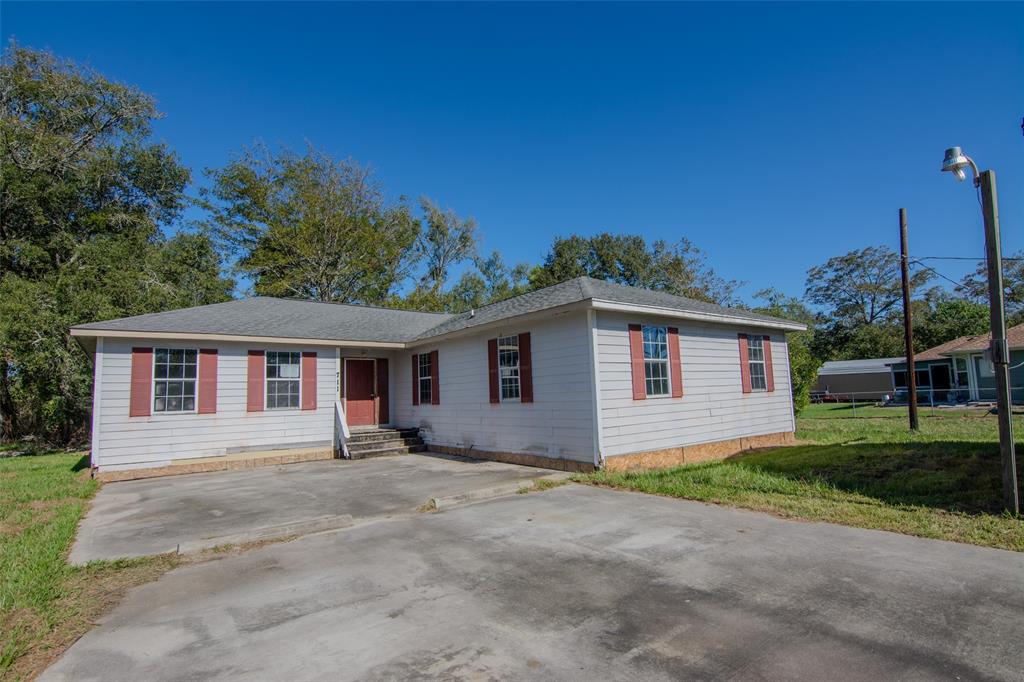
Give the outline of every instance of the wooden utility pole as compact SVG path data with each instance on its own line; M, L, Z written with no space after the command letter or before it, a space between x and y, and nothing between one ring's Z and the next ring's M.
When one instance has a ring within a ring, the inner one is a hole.
M1012 406L1009 365L1009 348L1006 338L1001 250L995 175L993 171L987 170L980 173L975 183L981 190L984 223L990 304L991 337L990 350L997 387L997 410L1005 509L1015 515L1020 511L1011 410Z
M905 208L899 208L900 243L901 253L901 269L906 359L906 370L908 391L909 427L915 431L919 429L916 378L914 359L911 300L909 268L909 258L907 224L907 214Z

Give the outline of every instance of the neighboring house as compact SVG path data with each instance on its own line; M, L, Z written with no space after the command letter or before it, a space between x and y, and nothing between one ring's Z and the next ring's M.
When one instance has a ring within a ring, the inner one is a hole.
M460 314L443 314L261 297L76 326L70 332L95 359L92 464L99 476L126 477L118 471L149 469L139 475L240 467L334 456L343 428L414 427L433 451L571 470L665 465L726 456L751 447L791 443L794 429L786 332L805 328L799 323L642 289L579 278Z
M973 336L963 336L915 355L915 371L919 402L941 404L995 401L995 380L993 367L985 352L990 342L991 334ZM1012 399L1016 402L1024 402L1024 323L1007 329L1007 338L1010 349L1010 380ZM907 385L906 362L902 361L891 364L897 400L906 401Z
M870 359L837 361L826 362L818 369L818 381L815 391L818 396L829 396L844 400L850 399L879 400L892 396L894 388L890 364L900 361L899 357Z

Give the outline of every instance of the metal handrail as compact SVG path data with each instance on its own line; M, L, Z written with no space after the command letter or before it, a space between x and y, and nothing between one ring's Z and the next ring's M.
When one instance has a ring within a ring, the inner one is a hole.
M339 451L344 459L350 459L350 454L347 447L347 441L351 438L351 434L342 404L340 400L335 400L335 413L336 431Z

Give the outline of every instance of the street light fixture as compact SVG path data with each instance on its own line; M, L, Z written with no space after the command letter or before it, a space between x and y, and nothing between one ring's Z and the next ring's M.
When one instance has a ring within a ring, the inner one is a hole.
M987 170L980 172L974 161L963 153L960 147L953 147L946 150L941 171L953 173L959 182L966 178L965 169L969 167L973 173L974 186L980 189L985 232L989 295L991 338L989 352L994 369L996 382L998 421L1002 467L1004 507L1010 512L1016 514L1020 512L1016 465L1012 426L1009 363L1009 349L1006 339L1004 297L996 186L994 171Z
M966 176L964 168L969 166L972 170L975 183L977 187L979 173L976 165L973 160L963 154L960 147L953 147L946 150L942 167L942 171L947 172L952 172L958 181L963 181Z

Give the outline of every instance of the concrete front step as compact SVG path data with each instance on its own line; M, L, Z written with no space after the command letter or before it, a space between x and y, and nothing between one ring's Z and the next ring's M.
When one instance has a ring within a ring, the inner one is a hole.
M399 440L419 437L418 429L368 429L352 431L349 443L360 443Z
M376 457L407 454L426 451L426 446L420 437L418 429L368 429L353 431L347 445L349 456L353 459L360 459Z
M395 447L389 446L369 449L351 450L348 451L352 460L360 459L398 455L403 455L427 451L427 446L421 442L420 444Z
M370 450L375 450L385 448L396 448L423 445L422 439L415 437L402 438L397 437L387 439L368 441L359 441L349 440L347 445L350 452L360 452Z

